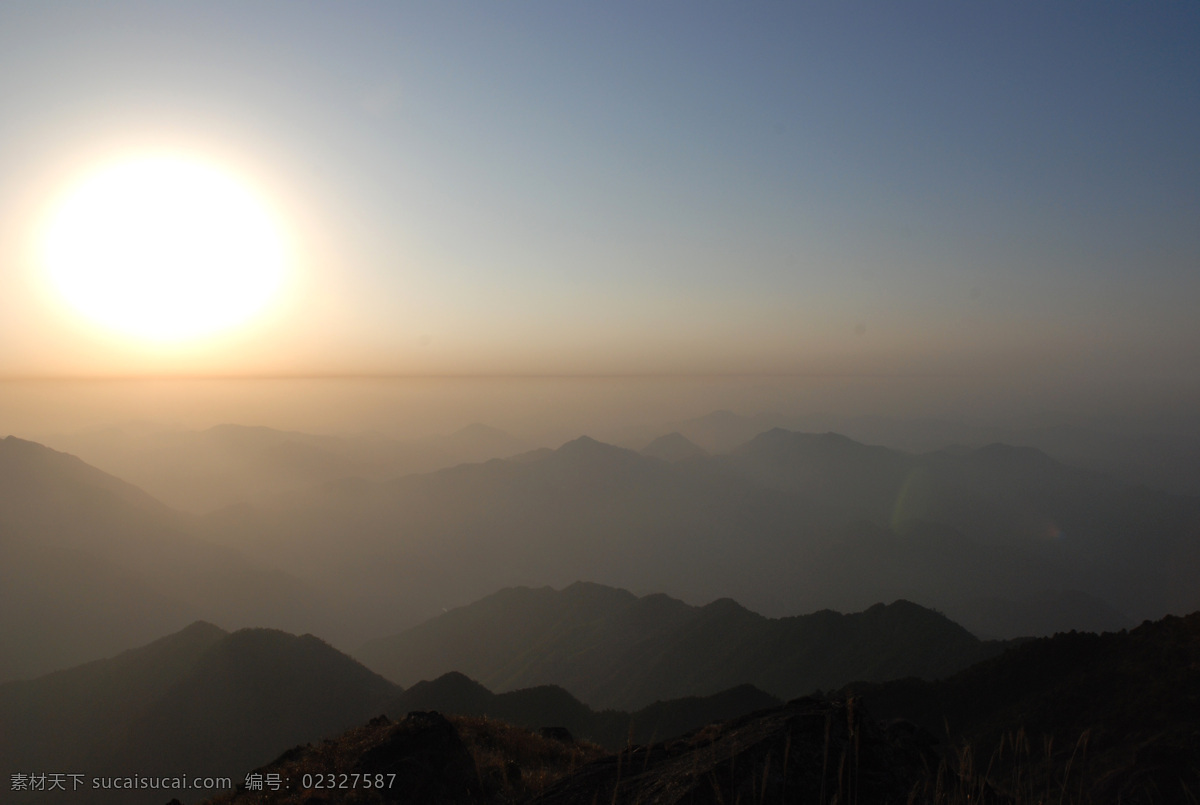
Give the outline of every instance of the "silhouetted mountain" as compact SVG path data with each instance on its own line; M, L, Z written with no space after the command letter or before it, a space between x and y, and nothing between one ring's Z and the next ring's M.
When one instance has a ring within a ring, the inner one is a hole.
M295 780L332 772L410 775L393 791L246 791L214 802L284 802L295 796L320 795L325 802L409 801L410 791L445 800L545 803L642 802L688 803L825 801L1010 803L1035 801L1160 803L1188 801L1200 782L1197 693L1200 682L1200 613L1146 624L1128 633L1098 635L1073 633L1028 642L940 682L903 680L881 684L855 684L833 699L804 698L700 729L683 736L579 764L578 744L508 728L494 720L476 721L418 712L395 724L382 718L318 746L298 747L258 772ZM427 685L425 697L437 691L486 703L485 691L459 674Z
M207 543L189 533L193 522L159 503L145 493L70 456L10 436L0 442L0 630L6 649L0 656L0 680L27 677L119 651L202 618L232 625L255 623L314 627L327 623L322 597L308 586L267 565L254 562L236 550Z
M999 786L1011 779L1017 765L1031 784L1059 791L1064 768L1071 768L1071 789L1080 788L1077 801L1146 803L1189 801L1200 786L1200 612L1183 618L1170 617L1124 632L1103 634L1069 633L1031 641L941 681L900 680L881 684L856 684L849 687L879 717L909 719L943 736L948 732L952 746L971 745L978 771L988 767ZM1025 743L1012 744L1019 731Z
M431 681L420 682L405 691L389 708L389 713L400 716L413 711L434 710L449 714L486 717L529 728L563 727L576 738L589 740L616 752L630 742L643 744L683 734L696 728L781 704L780 700L747 684L706 697L694 697L655 703L634 713L607 710L600 712L593 711L561 687L550 685L496 694L460 673L451 672Z
M1193 437L1157 434L1115 434L1097 430L1060 424L1053 426L1014 431L998 438L1010 443L1035 447L1068 464L1109 473L1129 484L1143 485L1170 493L1200 496L1200 440Z
M370 633L393 632L506 585L565 584L586 577L629 589L658 590L693 601L731 595L755 609L775 616L829 607L849 612L899 597L937 607L976 631L1010 638L1048 628L1125 625L1126 619L1200 607L1200 593L1186 580L1200 570L1200 548L1189 536L1200 519L1200 501L1128 486L1103 475L1062 465L1035 450L997 445L917 456L855 442L835 434L803 434L775 429L760 435L729 454L665 462L583 437L555 449L383 483L362 480L333 482L211 522L210 535L356 600L354 620ZM1040 601L1063 601L1058 617L1042 618L1033 605ZM1093 604L1082 610L1061 595L1080 593Z
M490 716L488 709L494 705L497 696L481 684L458 672L448 672L433 680L423 680L405 690L396 701L389 706L392 711L401 715L417 711L433 710L460 715Z
M1132 625L1130 619L1096 597L1077 590L1044 590L1019 600L997 597L982 599L963 598L954 609L960 623L982 638L1002 638L1017 635L1049 635L1071 631L1089 631L1096 632L1115 631Z
M397 696L401 690L311 635L297 637L273 630L253 629L228 634L208 624L198 623L178 633L115 657L35 679L0 685L0 771L8 781L11 774L42 770L84 773L90 790L74 792L72 802L162 802L163 792L91 792L93 776L177 776L183 773L236 777L293 744L319 738L365 720ZM45 802L54 801L54 792L47 792ZM32 791L26 799L40 802Z
M596 708L638 709L655 701L710 695L748 682L783 699L865 678L880 680L908 676L941 677L1001 650L1001 645L982 642L939 614L904 601L846 616L828 610L801 617L767 619L725 599L694 608L660 594L638 598L625 591L579 582L559 592L549 589L510 588L389 638L371 641L355 654L370 667L404 686L456 670L502 691L546 685L562 686Z
M294 780L332 772L408 775L394 791L253 791L222 797L214 802L283 802L317 793L327 802L411 801L412 792L446 801L498 801L538 803L653 802L685 803L826 801L1007 803L1033 801L1158 803L1187 802L1200 783L1197 693L1200 681L1200 615L1168 619L1116 634L1068 634L1028 642L939 682L903 680L880 684L857 683L833 699L806 698L709 726L664 742L634 747L581 765L578 743L515 730L493 720L473 721L417 711L396 724L382 718L318 746L298 747L258 772ZM427 684L415 699L427 704L438 696L461 697L486 708L500 699L459 674Z
M672 462L695 457L706 456L707 452L676 431L656 439L643 448L640 452L645 455Z
M945 422L927 421L910 422L877 418L840 419L831 428L858 440L916 452L934 452L955 444L975 449L996 442L1038 449L1065 464L1108 474L1130 485L1144 485L1167 493L1200 496L1200 440L1182 435L1116 433L1061 422L1007 427L972 427Z
M1200 551L1186 535L1200 522L1200 501L1127 486L1103 475L1062 465L1037 450L996 444L965 452L940 452L917 457L877 447L867 447L833 434L818 436L775 430L762 434L729 455L728 460L741 473L807 501L829 522L868 521L902 536L929 532L931 525L950 528L968 540L958 545L978 557L968 563L978 564L993 546L1005 549L1009 567L1026 566L1000 584L963 566L957 575L973 579L979 597L1030 599L1052 589L1081 591L1106 600L1114 610L1129 612L1189 611L1200 603L1198 595L1186 591L1179 562L1191 568L1200 568ZM937 601L953 612L964 597L924 585L924 600Z
M388 634L506 585L565 584L588 577L631 589L663 590L691 601L730 596L773 616L830 607L849 612L898 597L938 607L977 632L1005 638L1047 629L1124 625L1124 617L1159 616L1200 606L1200 593L1188 581L1200 570L1200 547L1189 536L1200 521L1200 501L1125 486L1109 477L1060 465L1039 452L998 445L915 456L835 436L769 430L725 456L698 456L672 464L584 438L513 460L461 466L387 481L346 476L171 528L200 528L206 538L308 582L340 601L328 610L367 634ZM266 616L226 621L223 614L239 614L231 599L225 611L179 604L187 583L155 586L155 579L114 568L88 578L89 561L76 556L56 561L69 578L65 600L80 600L89 585L117 586L106 622L157 618L140 636L176 627L196 616L231 626L258 622L297 630L316 630L316 623L298 617L295 597ZM241 442L275 444L279 433L217 428ZM267 596L264 570L256 584L233 584L239 595ZM27 557L40 574L50 574L51 556ZM1035 604L1049 601L1061 606L1055 617L1042 617ZM320 630L333 640L347 640L344 628ZM24 591L33 600L47 593L36 586ZM223 573L249 564L227 560ZM43 551L44 546L24 542L23 551ZM104 643L109 652L134 641Z
M520 464L527 464L542 460L552 454L554 450L550 448L540 448L518 454L506 459L510 462Z
M40 768L89 770L105 756L130 719L161 697L189 673L202 655L227 636L226 631L199 621L177 633L109 659L97 661L35 679L0 684L0 757L5 775Z
M1119 628L1129 621L1095 596L1084 594L1092 606L1079 608L1079 599L1060 589L1083 583L1078 569L1049 552L1040 556L1013 546L991 545L968 539L955 529L931 523L911 522L896 531L864 522L834 531L831 539L812 545L793 565L792 579L805 599L847 609L864 606L867 593L887 600L919 591L945 611L948 616L982 638L1005 639L1039 634L1042 628L1058 631L1080 625L1070 619L1083 616L1088 624L1102 623L1107 628ZM1037 610L1039 600L1060 609Z
M1057 421L1016 424L1006 427L985 427L932 419L907 420L873 416L850 416L822 413L795 416L767 413L745 418L725 410L671 426L712 453L728 453L751 439L774 428L810 432L834 431L860 442L915 453L934 452L957 446L973 449L996 443L1035 448L1066 464L1109 474L1129 485L1142 485L1172 494L1200 496L1200 439L1184 435L1119 433Z
M864 445L834 433L812 434L773 429L756 437L732 452L726 460L741 474L769 487L780 489L801 497L827 514L847 519L863 519L887 524L892 516L898 493L915 462L914 457L885 448Z
M662 430L675 430L712 454L727 454L760 435L774 429L812 433L835 432L850 435L858 441L903 449L915 449L881 440L856 436L845 429L849 425L858 423L860 419L828 414L788 415L775 412L765 412L750 416L739 415L727 410L718 410L704 416L680 422ZM934 449L943 446L939 443L923 450Z
M631 588L669 589L700 595L762 588L748 581L778 548L785 522L777 513L788 505L781 494L725 473L682 472L678 467L584 437L531 460L465 465L389 483L328 484L214 525L211 536L278 562L291 573L319 581L360 600L356 621L372 631L386 634L503 587L540 579L564 585L582 577L599 576Z

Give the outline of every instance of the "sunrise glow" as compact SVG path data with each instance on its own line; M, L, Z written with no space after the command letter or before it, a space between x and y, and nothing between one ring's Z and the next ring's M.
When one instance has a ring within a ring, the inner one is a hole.
M79 182L57 207L44 235L44 263L53 286L75 310L106 329L156 342L188 340L203 337L250 321L270 303L282 284L286 270L286 250L275 216L255 194L239 181L213 165L173 156L154 156L124 161L99 169Z

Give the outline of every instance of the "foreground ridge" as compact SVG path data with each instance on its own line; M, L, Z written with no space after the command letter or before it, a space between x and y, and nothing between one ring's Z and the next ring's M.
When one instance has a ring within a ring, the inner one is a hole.
M938 759L929 739L906 723L885 730L854 700L834 701L807 698L695 731L682 738L607 754L595 746L574 741L564 730L544 729L541 734L482 719L448 718L434 712L414 712L395 723L382 716L333 740L291 749L273 763L256 770L238 792L208 801L213 805L242 805L246 803L458 803L493 802L565 805L599 802L695 803L823 801L888 803L933 802L937 787L950 779L938 773ZM268 780L279 781L279 791L262 784Z

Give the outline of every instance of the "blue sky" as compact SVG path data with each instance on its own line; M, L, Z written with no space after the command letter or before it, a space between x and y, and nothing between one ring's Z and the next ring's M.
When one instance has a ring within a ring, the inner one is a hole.
M980 375L998 383L1069 374L1116 395L1134 383L1165 393L1186 386L1200 364L1200 156L1200 7L1193 3L722 3L303 3L105 4L37 3L0 6L0 292L0 371L12 374L163 371L297 373L801 373ZM296 235L300 278L282 314L244 333L172 351L111 340L50 312L27 247L38 211L73 174L113 153L165 147L192 150L231 167L274 199Z

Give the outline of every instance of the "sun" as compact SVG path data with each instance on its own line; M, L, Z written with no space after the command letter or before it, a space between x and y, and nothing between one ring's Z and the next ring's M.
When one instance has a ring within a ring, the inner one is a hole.
M43 234L44 265L51 281L67 302L89 319L113 331L157 342L183 341L210 335L248 322L264 310L281 289L287 269L285 242L274 214L248 187L217 167L200 161L172 156L155 156L120 161L89 174L57 205Z

